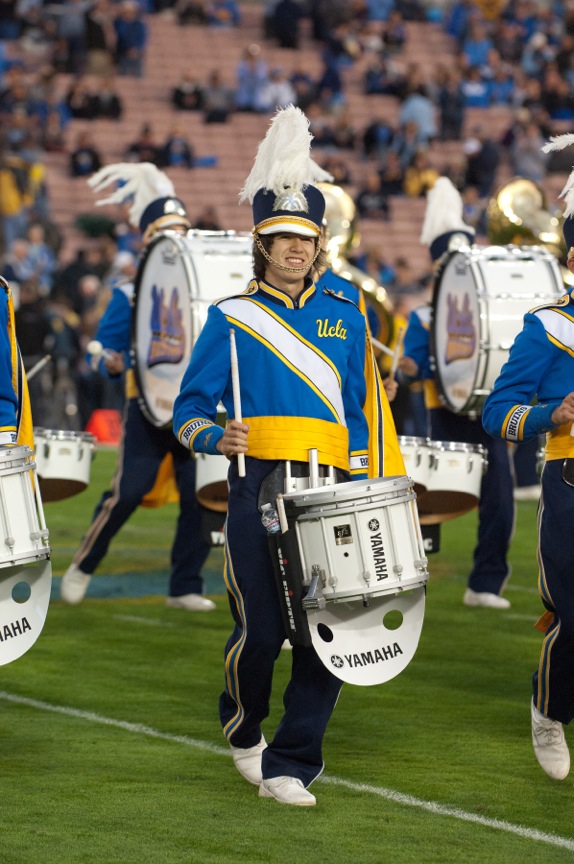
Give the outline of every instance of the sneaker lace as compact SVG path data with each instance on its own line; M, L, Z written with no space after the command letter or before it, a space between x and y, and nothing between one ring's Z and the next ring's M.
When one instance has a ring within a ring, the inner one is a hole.
M540 746L547 747L561 744L563 739L563 730L555 724L546 726L541 724L535 732L536 738Z

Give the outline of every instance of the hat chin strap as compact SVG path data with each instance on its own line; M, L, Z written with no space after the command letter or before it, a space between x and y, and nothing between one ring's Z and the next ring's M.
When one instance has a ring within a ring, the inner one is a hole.
M301 267L290 267L279 262L272 258L261 242L260 236L258 233L254 233L254 240L259 250L266 260L270 263L282 270L293 273L304 274L309 271L315 262L321 251L321 243L320 239L318 240L316 252L310 263Z

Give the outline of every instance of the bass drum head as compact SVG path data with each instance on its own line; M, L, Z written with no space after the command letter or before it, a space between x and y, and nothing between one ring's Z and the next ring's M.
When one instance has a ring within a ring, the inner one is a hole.
M471 399L475 389L479 366L480 336L480 313L475 271L471 264L470 253L463 251L456 251L449 256L440 274L434 291L431 333L431 353L434 358L436 379L440 394L447 407L454 412L463 412Z
M162 234L153 240L147 248L140 262L135 282L134 309L132 317L132 363L135 373L141 408L147 419L156 427L167 427L172 423L174 402L179 392L181 381L189 363L193 341L192 335L191 278L188 260L182 253L185 248L182 238L177 235Z

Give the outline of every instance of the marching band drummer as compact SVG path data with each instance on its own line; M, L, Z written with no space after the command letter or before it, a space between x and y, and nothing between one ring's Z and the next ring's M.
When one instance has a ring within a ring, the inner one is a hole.
M285 461L290 460L293 476L309 477L309 450L317 449L320 466L333 466L338 480L405 473L389 407L373 357L365 372L367 338L365 317L353 303L328 291L318 291L309 273L322 254L320 239L325 200L314 184L324 174L310 158L309 122L300 110L291 105L275 114L240 197L253 203L254 277L244 294L214 303L196 344L174 408L174 430L182 443L196 451L222 455L230 459L224 576L235 627L225 648L225 687L219 702L220 720L239 774L259 788L259 796L298 806L314 806L317 800L307 788L323 771L322 741L342 683L325 667L312 647L293 646L291 678L284 695L284 713L271 741L267 744L260 725L268 715L274 665L286 635L266 532L261 522L260 506L275 499L285 475ZM242 407L239 420L230 420L224 430L215 423L219 401L234 418L233 377L230 349L231 328L235 331ZM240 475L239 455L245 462L244 477Z
M0 276L2 325L0 335L0 447L13 446L19 444L28 446L34 450L33 426L30 402L25 372L16 337L12 292L8 283Z
M574 517L574 304L572 288L559 300L533 309L524 316L523 329L515 338L508 357L484 405L482 416L484 427L489 434L507 441L518 442L546 433L545 461L541 479L541 495L538 508L538 540L539 592L546 611L536 625L544 634L539 664L532 677L531 726L534 751L539 764L549 777L556 780L566 779L570 768L570 756L563 729L574 718L574 674L572 662L574 638L574 534L572 529ZM567 201L563 231L568 250L567 267L574 274L574 171L560 195ZM558 149L574 142L574 135L563 135L553 139L547 149Z
M203 540L200 511L195 496L195 463L188 450L177 443L170 429L155 427L144 415L140 407L134 374L130 366L131 322L134 285L130 280L115 286L108 306L99 324L96 339L105 350L92 358L93 365L103 374L113 378L126 371L126 398L118 463L110 489L104 492L95 510L92 522L61 582L61 597L67 604L76 605L83 600L93 573L107 553L110 542L140 504L158 506L169 501L179 501L179 513L171 554L171 568L167 606L191 611L212 611L215 607L213 601L203 595L203 580L200 571L211 549ZM135 193L130 209L130 219L142 232L144 247L161 230L188 232L190 225L183 203L175 196L172 182L151 163L107 165L88 181L98 191L111 183L123 183L112 196L98 203L121 203Z
M514 528L515 510L513 495L513 480L508 449L502 442L494 442L485 435L480 420L455 413L444 406L440 399L434 373L431 367L430 335L431 305L426 305L411 312L404 340L404 352L399 364L403 382L423 380L430 439L482 445L488 448L488 468L481 481L477 538L473 554L473 565L463 597L464 606L508 609L511 603L501 595L510 574L510 567L507 556ZM449 250L451 239L460 237L466 245L472 245L475 231L464 223L462 217L462 200L459 192L448 178L440 177L429 192L421 238L421 242L428 246L436 274Z

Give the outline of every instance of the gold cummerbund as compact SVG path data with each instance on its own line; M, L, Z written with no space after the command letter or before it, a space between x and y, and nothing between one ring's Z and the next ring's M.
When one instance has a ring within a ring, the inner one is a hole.
M548 461L552 460L568 458L574 458L574 435L570 434L574 424L569 422L558 427L546 433L545 459Z
M316 449L318 453L318 463L332 465L345 471L349 471L348 429L342 425L318 419L295 417L285 417L266 416L251 418L243 418L243 422L249 425L247 456L268 460L288 460L309 462L309 449Z

